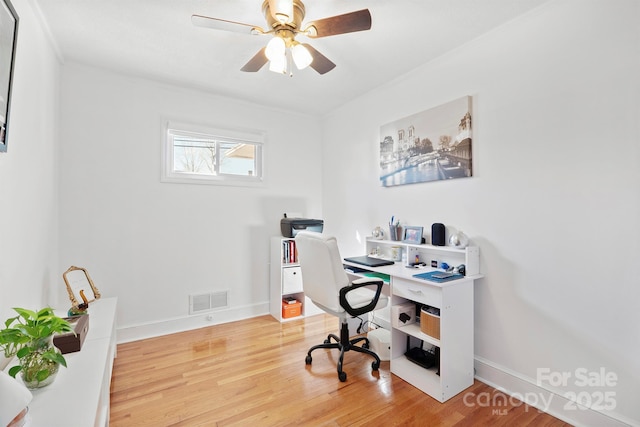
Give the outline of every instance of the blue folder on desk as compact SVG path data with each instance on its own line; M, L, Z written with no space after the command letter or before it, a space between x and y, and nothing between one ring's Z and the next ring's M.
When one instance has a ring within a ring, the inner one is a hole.
M394 261L368 256L360 256L358 257L344 258L345 261L367 266L372 267L376 267L389 265L393 265Z
M441 283L459 279L465 277L461 274L457 273L452 273L440 271L429 271L431 272L422 273L413 275L413 277L419 278L425 280Z

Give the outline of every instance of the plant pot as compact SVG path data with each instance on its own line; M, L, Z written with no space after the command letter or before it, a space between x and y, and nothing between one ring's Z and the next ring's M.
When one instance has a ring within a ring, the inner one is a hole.
M51 359L51 353L59 353L59 351L53 344L53 335L27 344L33 350L19 359L22 366L21 377L25 385L29 389L35 389L47 386L54 381L59 369L59 363Z

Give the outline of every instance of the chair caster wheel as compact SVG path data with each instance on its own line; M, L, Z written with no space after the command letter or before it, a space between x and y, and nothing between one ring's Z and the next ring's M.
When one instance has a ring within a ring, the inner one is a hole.
M305 359L305 363L306 365L310 365L312 362L312 357L309 355L307 355Z
M330 344L330 338L329 340L328 338L324 340L324 344Z
M339 372L338 375L339 379L341 382L345 382L347 378L347 374L344 372Z
M373 371L377 371L379 369L380 365L380 363L375 361L373 361L371 366Z

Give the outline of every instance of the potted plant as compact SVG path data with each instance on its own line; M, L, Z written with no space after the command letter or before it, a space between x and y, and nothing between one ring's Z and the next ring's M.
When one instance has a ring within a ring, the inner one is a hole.
M71 325L64 319L55 315L52 309L48 307L42 309L37 312L21 308L13 308L19 315L5 320L5 328L0 331L0 345L7 358L15 354L18 359L18 364L10 368L9 373L14 378L19 371L27 388L33 389L45 386L53 382L60 364L66 367L66 361L60 352L53 344L53 336L57 333L73 332Z

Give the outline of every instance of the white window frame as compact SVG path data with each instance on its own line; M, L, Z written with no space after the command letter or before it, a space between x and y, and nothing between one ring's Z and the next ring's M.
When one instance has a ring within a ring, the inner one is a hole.
M264 186L264 151L266 137L264 132L214 128L204 125L197 125L188 123L172 121L165 121L163 129L162 171L161 182L191 184L201 184L258 187ZM256 149L256 173L252 176L219 173L214 175L174 171L174 152L173 135L202 137L223 142L241 143L254 145Z

